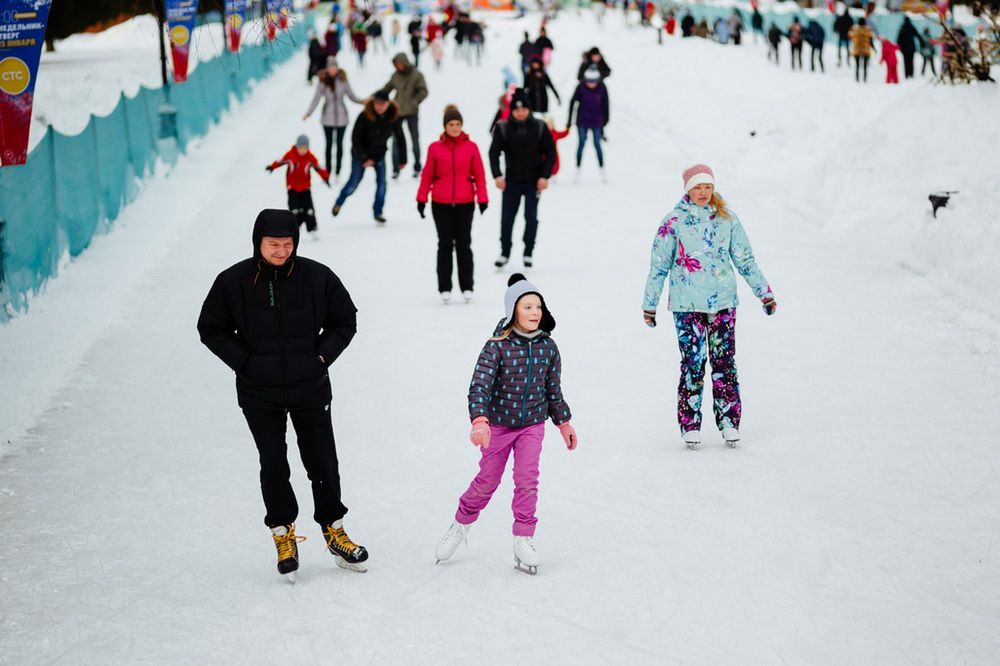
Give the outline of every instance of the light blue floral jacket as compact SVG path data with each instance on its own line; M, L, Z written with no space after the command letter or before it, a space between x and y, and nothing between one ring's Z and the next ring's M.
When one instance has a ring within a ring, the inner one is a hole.
M757 265L746 232L735 213L728 220L716 215L714 206L697 206L686 194L672 211L664 218L654 239L643 305L644 310L655 311L660 300L665 278L669 277L668 309L674 312L717 312L738 306L737 288L733 265L760 300L772 295L767 280Z

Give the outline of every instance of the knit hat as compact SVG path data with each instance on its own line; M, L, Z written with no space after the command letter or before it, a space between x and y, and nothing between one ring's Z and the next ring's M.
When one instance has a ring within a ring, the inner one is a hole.
M303 134L298 136L295 143L296 147L309 147L309 138Z
M373 94L373 99L377 101L389 101L390 99L388 92L380 90Z
M583 77L583 82L598 82L601 80L601 76L599 70L596 66L592 65L585 70Z
M531 294L537 295L541 301L542 315L539 328L550 333L555 327L556 323L545 303L544 299L536 287L526 279L523 274L515 273L508 279L508 288L505 294L505 318L501 326L506 328L514 324L515 318L515 311L517 304L522 297Z
M530 108L530 102L526 91L522 88L517 88L514 92L511 98L510 105L511 110L519 108Z
M449 122L456 120L464 124L464 121L462 115L457 107L453 104L449 104L444 111L443 123L446 127Z
M328 56L326 59L326 68L335 67L339 67L336 56Z
M714 174L711 168L704 164L696 164L689 167L683 172L682 176L684 183L684 191L688 192L696 186L702 184L710 184L715 186L715 181Z

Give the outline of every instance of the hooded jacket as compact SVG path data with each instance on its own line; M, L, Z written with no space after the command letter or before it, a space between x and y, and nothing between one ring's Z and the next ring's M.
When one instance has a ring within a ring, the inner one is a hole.
M577 125L582 128L590 129L603 128L610 121L610 104L608 91L603 82L598 82L597 87L591 88L585 83L579 83L569 102L569 113L567 121L567 127L572 126L574 109L578 104L577 115Z
M561 359L558 348L550 333L540 329L536 337L524 337L515 330L506 339L497 339L504 332L502 319L494 331L494 337L487 341L480 353L470 385L468 397L470 420L484 415L492 425L521 428L543 423L549 417L556 426L571 420L571 411L564 399L561 388Z
M201 341L235 373L238 402L243 409L300 409L320 407L329 404L332 398L328 368L348 346L356 332L356 309L346 289L336 275L324 265L297 255L299 231L294 216L286 210L263 210L253 228L253 257L235 264L218 275L203 304L197 326ZM263 236L292 237L295 250L283 266L275 267L262 259L259 248Z
M352 134L352 146L351 151L352 157L363 161L372 160L377 162L383 159L387 150L388 141L390 137L395 137L401 147L401 154L406 155L406 143L401 127L401 122L398 105L394 101L390 101L386 112L380 116L376 113L373 100L369 100L355 122Z
M409 59L405 53L397 53L392 60L393 64L403 66L402 72L398 68L392 75L386 85L381 88L381 92L389 93L395 91L394 101L398 104L400 117L407 117L417 115L420 103L428 96L428 90L423 75L410 63Z
M524 89L529 98L531 111L544 114L548 112L549 101L548 96L548 90L551 90L558 100L561 102L559 95L547 73L543 69L531 66L525 76ZM540 60L533 60L532 62L540 62Z
M660 300L665 279L669 277L668 309L674 312L716 312L738 306L737 288L733 267L746 280L759 300L772 295L768 282L757 265L748 237L737 216L733 212L728 220L717 215L714 206L697 206L686 194L672 211L664 218L654 238L643 306L645 310L655 311Z
M478 146L464 132L454 139L443 133L440 139L429 146L425 165L422 171L416 201L426 203L429 195L435 203L450 204L459 204L477 201L483 204L488 203L488 194L485 178L485 171Z

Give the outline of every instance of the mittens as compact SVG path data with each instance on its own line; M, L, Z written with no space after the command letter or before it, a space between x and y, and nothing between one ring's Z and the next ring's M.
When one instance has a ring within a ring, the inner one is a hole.
M764 312L769 316L774 314L776 310L777 306L775 299L771 296L767 296L762 300L762 304Z

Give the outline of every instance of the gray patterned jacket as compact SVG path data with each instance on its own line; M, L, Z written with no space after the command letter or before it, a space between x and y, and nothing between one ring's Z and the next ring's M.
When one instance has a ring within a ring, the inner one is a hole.
M520 428L542 423L550 416L556 426L571 419L571 411L563 397L561 387L561 359L557 345L549 333L543 331L536 337L528 339L514 331L506 340L488 340L477 361L468 394L470 419L485 415L491 424ZM498 325L494 336L501 334L503 329Z

